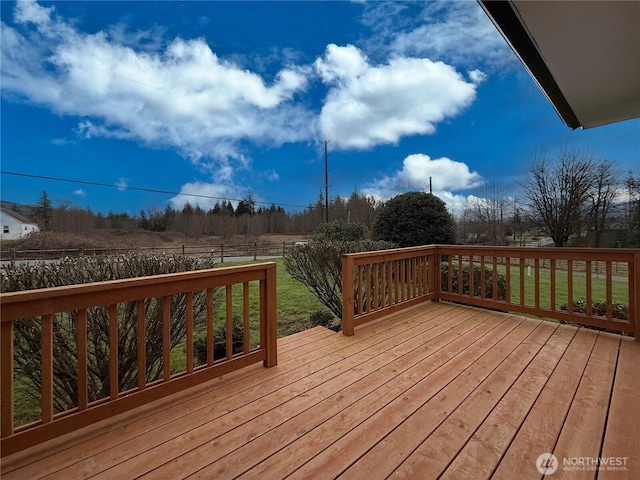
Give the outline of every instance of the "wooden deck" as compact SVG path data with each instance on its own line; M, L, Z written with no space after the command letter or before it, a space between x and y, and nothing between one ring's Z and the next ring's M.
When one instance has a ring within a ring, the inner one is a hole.
M279 365L266 369L257 364L3 459L2 479L61 478L132 478L175 479L179 478L252 479L399 478L422 479L540 478L535 461L541 453L552 452L560 462L552 478L640 479L640 344L631 338L453 304L428 302L357 329L352 338L319 327L278 340ZM599 457L615 465L597 470L592 462Z

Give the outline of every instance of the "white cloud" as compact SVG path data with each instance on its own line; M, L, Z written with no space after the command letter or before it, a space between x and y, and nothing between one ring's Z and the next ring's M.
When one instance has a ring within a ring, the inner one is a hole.
M352 45L342 47L332 44L327 47L324 58L317 59L314 66L323 80L331 86L320 116L320 128L324 138L330 139L337 148L350 149L366 149L383 144L395 144L404 136L420 134L434 134L438 122L457 115L475 99L475 84L466 82L451 66L424 58L393 58L386 65L371 66L362 52Z
M128 183L129 179L120 177L116 183L116 185L118 188L118 190L123 191L128 187Z
M389 32L389 50L399 55L411 55L424 56L462 67L480 67L493 71L513 68L517 64L517 60L505 41L479 5L473 1L444 1L440 2L423 2L424 6L413 25L398 33L398 29Z
M194 207L198 204L205 212L214 207L217 202L222 198L238 198L239 196L236 189L232 185L221 183L194 182L185 184L181 188L181 193L169 200L175 209L182 209L187 202Z
M85 197L87 194L82 188L76 190L72 193L75 195L82 196L80 197Z
M21 0L16 3L15 14L15 21L21 23L34 23L40 25L47 23L50 19L50 15L54 11L54 7L45 8L41 6L34 1L30 0Z
M122 24L91 34L82 32L56 15L53 7L44 8L31 1L17 3L14 14L16 29L2 23L2 91L48 108L59 114L83 117L77 131L86 137L99 136L137 141L158 148L174 148L195 163L233 159L244 163L241 143L246 140L270 146L310 139L314 127L313 114L293 104L293 96L305 90L310 70L294 66L281 69L269 83L259 75L218 57L203 39L173 39L160 51L159 31L128 32Z
M270 181L276 181L280 178L278 173L275 170L265 171L264 174L265 178Z
M424 154L411 154L404 159L402 169L389 176L384 176L363 188L363 194L379 199L384 200L407 191L429 191L430 177L432 185L433 193L443 200L454 214L462 210L467 199L465 195L458 195L453 192L474 188L482 183L482 177L476 172L471 171L466 164L445 157L433 159Z
M475 70L470 71L469 70L468 75L471 81L476 85L478 85L483 82L487 79L487 75L483 72L479 70L475 69Z

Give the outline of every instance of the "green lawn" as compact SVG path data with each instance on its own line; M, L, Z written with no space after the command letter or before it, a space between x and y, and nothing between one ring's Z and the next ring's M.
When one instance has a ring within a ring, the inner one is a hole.
M550 308L551 290L551 279L550 270L541 268L539 281L540 297L540 306L544 308ZM568 302L568 272L556 270L556 309ZM628 282L619 280L612 280L612 302L628 305ZM573 273L573 301L586 300L586 276L582 273ZM606 302L606 285L603 273L599 278L592 278L592 302ZM526 268L524 273L525 291L525 304L534 306L535 294L535 275L533 267L529 276ZM520 292L519 288L520 268L512 265L510 269L511 283L511 302L520 303ZM504 274L506 270L505 265L499 265L498 271Z
M313 313L320 311L330 312L306 286L291 277L286 271L283 258L275 259L277 282L277 325L278 337L286 336L313 327L310 317ZM249 282L249 303L251 334L251 345L256 346L259 342L259 281ZM220 300L216 307L214 314L214 330L218 332L223 331L226 320L226 310L225 289L220 289ZM232 314L236 322L242 322L243 314L243 286L239 284L232 287L232 297L233 301ZM172 350L172 371L178 372L186 370L186 345L180 345ZM247 262L225 262L219 265L226 267L264 262L259 260Z

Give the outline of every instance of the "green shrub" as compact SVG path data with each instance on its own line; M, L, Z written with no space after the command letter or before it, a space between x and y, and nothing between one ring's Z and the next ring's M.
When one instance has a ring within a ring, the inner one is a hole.
M380 210L373 226L373 238L392 242L401 247L405 247L436 244L454 244L456 237L456 228L454 218L448 211L445 203L433 194L422 192L408 192L394 197L384 204Z
M243 336L244 328L239 318L234 316L234 320L232 334L232 350L233 354L239 353L243 352L244 340ZM205 335L199 335L194 340L194 354L196 362L200 365L207 363L207 341ZM214 335L214 360L218 360L226 358L226 339L225 332L218 329Z
M316 230L316 234L315 241L322 241L345 242L361 241L365 239L368 230L364 224L355 222L353 223L340 220L335 220L331 222L319 224Z
M628 320L629 316L628 305L615 302L612 305L612 317L621 320ZM592 315L605 317L607 312L607 302L592 302ZM578 300L573 302L573 312L580 313L587 313L587 302L584 300ZM568 310L568 304L564 304L559 308L566 311Z
M452 293L461 293L469 296L469 264L463 264L462 271L462 293L459 287L460 283L459 266L455 263L451 264L452 280ZM481 293L482 283L481 279L482 269L479 265L473 264L473 296L477 297L481 297ZM493 298L493 271L490 267L485 267L485 298ZM502 274L498 273L497 278L497 300L506 300L507 286L506 277ZM441 262L441 291L448 292L448 276L449 266L447 262Z
M216 262L210 258L194 258L178 255L127 254L114 256L89 256L63 259L57 262L2 267L1 288L3 292L8 292L181 272L214 267ZM54 334L54 407L56 411L63 411L77 405L77 380L78 374L76 338L78 311L56 313L53 324ZM14 325L14 337L16 381L23 396L39 402L41 388L41 321L34 318L17 321ZM88 363L89 401L109 396L109 325L108 306L99 306L87 309L88 323ZM138 375L137 356L137 302L125 302L118 305L119 391L136 388ZM159 297L145 300L146 316L146 370L143 374L148 382L160 377L163 368L162 341L163 324L162 301ZM170 296L171 322L170 348L184 342L186 335L186 296L181 294ZM204 329L206 321L206 292L194 292L194 329L197 334ZM219 297L217 293L213 296L217 302Z

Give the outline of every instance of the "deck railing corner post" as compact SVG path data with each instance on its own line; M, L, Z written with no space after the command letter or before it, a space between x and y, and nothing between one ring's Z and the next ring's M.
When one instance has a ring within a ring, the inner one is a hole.
M354 264L353 259L347 255L343 255L342 260L342 326L343 334L347 336L354 336L354 277L353 272Z
M264 326L265 330L266 348L266 357L263 363L266 368L277 365L277 313L276 268L274 264L267 267L266 276L266 294L264 300L266 303L265 313L266 311L266 321Z
M440 257L442 253L440 245L434 245L434 249L432 254L430 257L430 262L432 266L431 271L433 272L431 277L433 282L431 286L432 292L434 293L433 302L440 302L441 280L441 276Z

